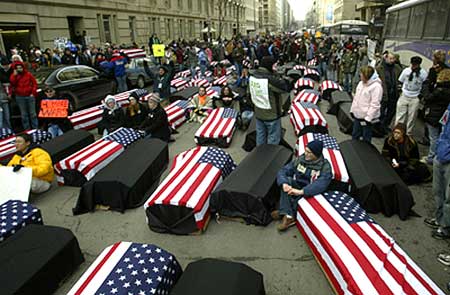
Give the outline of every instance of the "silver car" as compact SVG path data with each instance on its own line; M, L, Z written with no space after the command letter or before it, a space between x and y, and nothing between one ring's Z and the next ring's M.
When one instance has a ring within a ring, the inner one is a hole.
M151 77L147 75L144 69L144 59L147 60L149 66L152 72L157 76L158 70L158 66L153 58L131 58L126 70L128 83L131 88L137 87L138 88L144 88L146 84L150 83L152 81Z

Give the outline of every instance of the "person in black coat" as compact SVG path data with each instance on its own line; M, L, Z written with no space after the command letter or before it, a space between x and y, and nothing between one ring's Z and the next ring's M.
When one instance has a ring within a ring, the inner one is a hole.
M146 132L146 138L157 138L169 143L171 133L170 131L167 114L160 104L160 99L158 93L153 93L150 97L148 101L148 113L143 123L137 128Z
M147 74L153 81L153 91L154 93L158 93L162 101L163 99L163 103L167 104L169 98L171 93L170 91L171 85L170 75L166 67L162 66L159 69L159 74L155 75L150 69L146 60L144 60L144 69Z
M105 109L103 113L102 118L98 125L99 133L105 136L119 128L125 126L125 115L122 109L118 105L116 101L114 96L108 95L105 100Z
M135 92L133 92L129 97L129 104L125 111L125 126L129 128L133 128L137 129L144 121L146 118L148 111L148 107L143 104L139 103L139 98Z

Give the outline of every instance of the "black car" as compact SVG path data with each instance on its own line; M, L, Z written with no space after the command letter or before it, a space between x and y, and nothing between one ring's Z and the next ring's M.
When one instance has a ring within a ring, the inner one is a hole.
M97 104L109 94L116 94L116 84L115 80L100 74L97 70L88 66L80 65L73 65L58 68L49 74L43 83L39 83L38 98L43 98L45 94L42 90L47 86L53 87L57 93L59 97L68 99L70 103L70 107L72 111L78 110L94 104Z

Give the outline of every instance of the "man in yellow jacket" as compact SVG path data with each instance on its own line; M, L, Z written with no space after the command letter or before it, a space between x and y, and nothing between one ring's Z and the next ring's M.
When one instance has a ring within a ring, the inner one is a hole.
M32 170L31 192L37 194L42 193L50 189L54 176L54 172L51 158L47 152L40 148L32 145L32 137L28 134L21 134L16 137L15 145L16 147L16 153L10 161L7 166L12 166L14 172L19 171L22 167L31 168Z

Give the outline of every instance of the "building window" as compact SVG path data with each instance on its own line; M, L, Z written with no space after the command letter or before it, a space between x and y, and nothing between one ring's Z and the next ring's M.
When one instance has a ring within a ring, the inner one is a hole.
M184 37L183 26L183 21L181 18L179 21L179 36L177 37L182 38Z
M188 3L187 5L189 10L192 10L192 0L188 0L187 4Z
M104 39L105 42L107 42L111 43L112 41L111 27L110 20L110 15L103 15L102 17L103 21Z
M178 0L178 7L181 11L183 8L183 0Z
M170 9L171 7L171 0L165 0L164 4L165 2L165 7Z
M172 20L168 18L166 20L166 38L170 39L172 35L172 27L171 29L172 24Z
M135 42L136 40L136 17L132 16L129 17L129 22L130 38L132 42Z
M198 0L198 12L201 12L202 8L202 0Z

